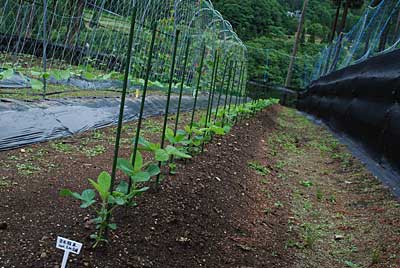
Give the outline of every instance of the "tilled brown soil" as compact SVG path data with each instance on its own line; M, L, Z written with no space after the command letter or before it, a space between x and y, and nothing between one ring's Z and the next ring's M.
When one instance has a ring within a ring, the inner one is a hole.
M110 234L110 246L91 251L89 236L92 226L84 226L90 212L80 209L76 201L59 197L58 193L61 188L70 188L81 192L88 184L85 178L97 176L101 170L109 168L111 151L94 159L91 163L81 162L70 155L48 155L58 167L47 172L19 178L10 170L1 173L13 178L13 186L1 190L2 199L0 214L0 221L7 223L7 228L0 231L0 267L58 267L63 253L54 248L57 235L83 242L85 246L80 256L71 256L69 267L290 267L295 260L291 249L286 249L288 211L284 209L277 211L275 215L267 217L264 212L265 198L259 190L261 182L256 174L248 168L248 162L255 158L260 151L259 143L268 131L274 127L274 109L269 109L256 117L242 122L232 130L231 134L221 138L217 138L207 146L207 151L180 168L178 174L166 178L159 192L152 190L138 200L139 207L127 210L121 209L114 214L119 229ZM287 196L283 188L277 195ZM38 151L42 144L32 148Z
M206 148L206 152L179 166L177 175L166 177L159 191L152 189L137 200L139 207L117 210L114 217L119 229L110 233L110 244L92 251L89 236L94 230L88 220L93 216L93 211L80 209L77 201L59 197L59 189L66 188L81 191L89 186L86 177L96 178L99 172L110 169L113 149L114 127L62 140L30 146L24 149L0 153L0 268L18 267L59 267L63 253L55 248L57 234L84 243L84 248L80 256L71 256L68 267L162 267L317 268L333 267L338 268L400 268L400 204L380 182L325 129L310 122L293 110L274 106L252 118L241 122L227 136L216 138ZM145 121L143 132L147 138L157 142L160 130L160 117ZM121 153L123 157L128 157L135 125L131 123L125 125Z

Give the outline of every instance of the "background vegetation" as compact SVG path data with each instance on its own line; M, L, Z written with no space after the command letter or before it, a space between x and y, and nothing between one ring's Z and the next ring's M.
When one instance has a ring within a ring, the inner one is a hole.
M263 80L267 80L273 83L283 84L285 79L289 62L289 56L293 48L294 38L298 24L298 18L289 16L287 12L292 12L301 11L303 0L213 0L215 8L220 11L225 18L230 21L234 29L242 40L249 46L250 61L249 68L250 79ZM306 17L305 27L301 39L301 45L299 50L294 73L294 80L292 84L296 87L301 87L304 79L305 74L311 71L316 58L319 52L329 41L329 37L336 11L335 1L329 0L309 0ZM356 23L362 10L351 10L348 15L345 30L346 32Z

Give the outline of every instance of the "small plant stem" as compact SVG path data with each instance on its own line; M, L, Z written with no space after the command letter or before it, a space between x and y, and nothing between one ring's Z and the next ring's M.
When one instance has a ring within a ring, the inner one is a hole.
M175 70L175 66L177 53L177 49L179 40L180 31L178 29L175 33L174 42L174 46L173 51L171 68L170 70L169 85L167 97L166 110L165 109L163 128L161 140L161 149L164 149L165 141L165 137L168 119L169 110L171 94L172 87ZM156 180L157 185L159 185L160 181L160 175L162 174L158 174ZM162 163L161 160L158 164L160 169L162 164Z

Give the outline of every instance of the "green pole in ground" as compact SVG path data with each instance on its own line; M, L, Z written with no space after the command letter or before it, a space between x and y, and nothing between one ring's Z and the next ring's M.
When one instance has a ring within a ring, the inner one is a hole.
M232 78L232 85L231 89L229 93L230 93L228 108L228 113L229 113L231 106L233 93L236 91L234 90L235 84L235 79L237 71L238 64L239 63L235 62L235 65Z
M43 11L44 9L43 16L43 61L43 73L44 71L43 80L43 99L44 99L46 95L47 85L47 80L46 76L47 68L47 0L43 0Z
M176 136L178 128L180 113L180 111L182 99L184 85L185 79L186 81L186 76L188 60L190 47L190 38L188 38L187 43L185 54L184 63L184 67L182 75L180 90L178 104L176 117L175 124L174 132L174 136Z
M204 125L204 128L207 128L208 124L208 120L210 109L211 102L211 98L213 93L214 82L216 78L216 70L218 62L218 52L216 49L214 56L213 69L212 74L210 87L209 92L207 109L206 114ZM205 140L204 142L203 140L202 147L202 153L204 150Z
M203 43L203 47L202 52L200 65L198 69L198 77L196 89L194 103L192 112L190 125L190 129L192 129L194 121L194 118L196 110L198 95L199 89L200 91L200 86L202 74L202 71L204 63L204 59L205 55L206 47L205 43ZM191 136L192 135L189 135L189 140Z
M117 128L115 145L111 177L111 183L110 192L112 192L114 187L115 180L116 174L117 161L119 153L120 140L121 136L124 110L127 90L128 86L129 73L132 54L132 51L136 18L137 8L135 7L133 11L130 31L126 61L125 71L121 99L119 116Z
M237 108L238 104L238 100L239 98L242 85L243 76L244 66L244 62L241 63L241 64L239 80L238 86L235 96L235 111ZM238 117L238 113L237 116L235 118L235 122L236 124Z
M164 149L165 141L165 137L168 119L169 110L171 94L172 88L176 62L177 50L179 39L180 31L176 30L174 39L174 43L172 59L169 81L169 86L167 96L166 110L165 111L163 129L161 140L161 149ZM158 174L156 180L157 186L160 182L160 174ZM160 161L158 164L160 169L162 164Z
M143 89L141 104L139 116L136 132L133 151L132 162L134 168L137 153L139 140L140 136L140 131L143 118L144 106L145 104L146 94L148 86L150 74L152 66L152 61L154 49L154 47L157 31L157 23L153 21L152 28L152 37L150 46L148 54L147 66L146 69L145 80L144 84ZM132 185L132 180L129 180L129 183L128 192L130 192Z
M114 189L115 180L116 176L116 170L118 157L119 153L120 141L122 129L124 111L126 96L128 85L129 73L131 61L134 35L136 20L137 8L136 6L133 10L131 21L131 25L128 44L126 62L124 78L122 91L121 98L120 109L117 128L113 160L111 176L111 180L110 193L112 193ZM108 233L108 227L105 232Z
M214 82L212 91L211 102L209 109L209 112L207 120L207 125L211 120L212 112L214 101L215 94L217 81L218 81L218 71L220 59L219 55L217 58L216 67Z
M234 63L232 62L230 67L228 79L228 82L225 94L224 107L223 112L224 110L222 121L222 127L224 127L224 125L226 109L228 98L229 91L232 77L232 73L234 68Z
M222 79L221 84L221 88L219 90L219 94L217 102L217 105L214 117L214 122L216 121L218 112L221 99L222 92L224 91L223 89L225 84L225 80L228 67L229 63L230 64L229 60L230 58L228 57L225 64Z

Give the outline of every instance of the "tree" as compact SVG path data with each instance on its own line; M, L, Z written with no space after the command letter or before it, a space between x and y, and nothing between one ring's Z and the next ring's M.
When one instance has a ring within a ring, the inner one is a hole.
M285 83L285 87L289 87L291 83L293 73L293 69L295 61L296 56L298 51L298 47L300 39L300 37L304 24L305 16L307 8L308 0L304 0L302 12L301 17L299 23L298 30L295 37L295 42L293 48L293 50L290 62L286 79Z
M331 43L332 42L334 38L336 33L337 25L340 13L341 6L342 4L342 0L333 0L333 4L337 6L336 13L332 28L331 34L329 38L329 43Z

